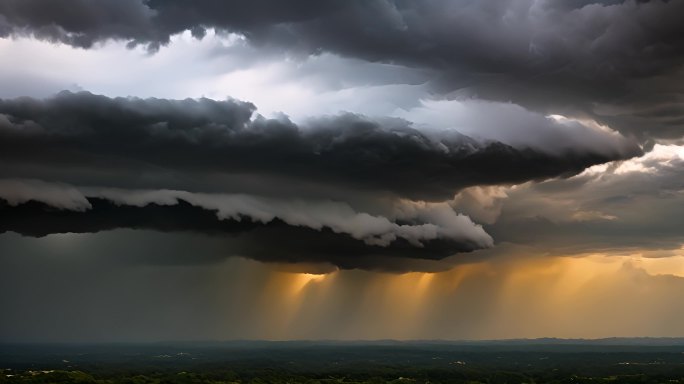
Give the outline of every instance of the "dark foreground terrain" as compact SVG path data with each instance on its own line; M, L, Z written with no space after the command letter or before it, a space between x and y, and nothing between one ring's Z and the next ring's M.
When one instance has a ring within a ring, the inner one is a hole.
M592 341L572 340L530 340L490 342L258 342L127 344L55 344L49 345L27 344L0 344L0 383L386 383L684 383L684 339L609 339Z

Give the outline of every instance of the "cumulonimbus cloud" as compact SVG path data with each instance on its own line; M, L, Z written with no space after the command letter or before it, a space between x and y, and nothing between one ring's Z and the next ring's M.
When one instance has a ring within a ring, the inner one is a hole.
M595 166L572 178L551 180L540 183L529 183L507 190L507 198L501 201L500 216L485 227L497 241L533 245L546 252L553 254L576 254L598 252L617 254L644 253L654 254L658 252L680 254L684 243L684 231L679 223L684 212L684 152L679 145L656 145L652 151L642 157L605 165Z
M681 1L573 1L567 2L520 0L502 2L493 0L464 2L371 0L329 1L297 0L284 5L280 1L268 0L253 1L248 4L206 0L193 2L166 0L79 1L5 0L0 5L0 36L30 36L85 48L112 39L147 45L153 50L170 42L170 36L188 30L197 38L203 37L207 28L241 34L251 45L306 55L327 52L368 61L395 63L434 71L433 90L442 95L455 91L488 100L511 101L540 112L589 116L622 132L632 134L647 142L655 138L680 138L684 132L681 122L684 112L680 106L683 94L674 84L682 83L684 56L684 28L680 19L684 6Z
M243 195L209 194L165 190L143 191L101 188L80 188L31 180L0 180L0 232L11 231L30 236L42 236L54 233L90 233L120 228L149 229L160 231L189 231L227 238L226 256L239 255L261 260L299 262L313 261L324 262L343 268L381 268L371 262L373 257L390 257L420 259L440 259L457 253L492 247L494 241L480 226L475 224L467 217L450 210L441 210L438 216L427 207L399 211L397 217L385 217L356 211L345 203L329 201L291 201Z
M252 104L235 100L217 101L206 99L167 100L162 99L112 98L85 93L63 92L49 99L16 98L0 100L0 156L3 161L0 171L5 177L34 178L84 185L153 189L205 190L221 175L241 176L256 175L264 180L277 177L280 182L309 182L394 195L414 199L449 199L461 188L476 185L514 183L575 174L592 165L631 157L641 153L639 146L617 135L602 146L581 146L557 151L526 147L515 147L501 142L475 140L456 131L427 132L416 128L404 119L373 118L352 114L314 118L304 125L297 125L286 118L268 119L254 115L255 108ZM232 182L230 188L239 189L240 182ZM222 186L213 185L213 189L223 191Z
M109 98L85 92L77 93L63 92L47 99L21 98L0 100L0 196L3 200L1 229L33 236L70 232L94 232L123 228L197 232L227 237L226 255L241 255L265 261L324 262L343 268L383 268L377 258L440 259L459 253L490 247L495 241L478 225L445 203L419 201L451 199L462 188L483 184L498 185L574 175L592 165L631 157L642 152L638 145L614 132L592 131L587 126L565 127L548 118L514 107L506 120L511 124L533 124L533 129L563 132L564 137L590 132L593 140L564 141L564 147L545 139L512 145L486 137L474 139L453 129L414 127L410 121L397 118L373 118L352 114L316 117L297 125L284 116L268 119L256 114L254 104L237 100ZM493 120L469 114L463 122L474 132ZM306 191L296 196L278 191L296 183ZM349 191L343 199L332 199L327 192L331 187ZM478 111L482 115L511 108L497 104L485 104L487 111ZM254 193L254 185L268 194Z

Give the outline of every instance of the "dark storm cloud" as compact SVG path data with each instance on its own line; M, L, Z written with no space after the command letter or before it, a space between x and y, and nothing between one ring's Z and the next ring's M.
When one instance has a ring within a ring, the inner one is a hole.
M25 34L52 41L60 42L87 49L97 42L109 39L120 39L138 43L150 44L151 49L168 43L170 35L190 29L197 38L204 37L204 28L213 27L229 30L247 31L257 28L265 28L282 23L299 23L329 15L350 5L334 0L299 0L287 3L270 0L258 0L247 2L227 2L208 0L193 1L89 0L58 0L54 1L34 0L7 0L0 3L0 33L4 36Z
M278 219L290 225L306 227L318 230L327 227L337 233L345 233L370 245L387 246L399 238L406 240L417 247L422 247L425 240L444 238L475 243L484 248L492 244L491 238L468 218L455 212L447 206L445 211L435 212L434 207L422 205L400 206L381 215L357 211L346 203L329 200L279 199L241 194L212 194L167 190L135 190L88 188L80 190L68 185L47 183L35 180L0 180L0 195L11 207L36 202L58 209L79 212L88 212L94 208L88 198L106 199L108 203L123 207L136 207L143 208L149 205L174 206L188 203L195 207L214 212L217 220L241 221L246 220L266 224ZM405 224L395 223L398 218ZM70 217L71 213L65 212L66 217ZM135 222L130 226L135 227Z
M668 147L658 145L652 152L643 157L610 166L604 171L586 173L570 179L549 181L538 184L528 184L508 193L507 198L501 201L500 214L496 221L484 227L499 242L530 244L553 254L573 254L597 252L618 253L671 250L680 251L684 240L684 230L680 224L684 215L684 158L668 153Z
M635 144L597 149L570 149L556 153L526 148L516 148L497 142L479 142L453 131L430 134L413 128L409 122L397 119L373 119L351 114L315 119L303 126L296 125L286 118L268 119L253 115L255 108L252 104L238 101L140 99L132 98L109 98L88 93L63 93L46 100L26 98L0 100L0 158L3 164L0 170L5 177L37 178L83 185L153 188L197 189L192 180L203 176L208 179L224 174L278 177L286 181L315 182L421 199L451 198L458 189L473 185L512 183L574 174L591 165L637 155L641 152ZM167 186L169 178L176 184Z
M418 259L439 260L458 253L469 252L483 247L477 240L441 238L423 240L419 246L399 237L387 245L375 245L325 227L318 229L302 226L291 225L277 218L265 223L244 215L236 219L219 219L214 211L192 205L182 200L173 205L148 204L143 206L119 205L108 200L90 197L88 201L90 208L83 211L60 209L50 205L32 200L18 205L10 205L7 201L0 199L0 233L11 231L27 236L39 237L59 233L94 233L122 228L168 232L193 232L220 238L224 241L220 251L214 251L207 255L192 255L169 252L160 257L153 253L133 263L193 264L215 262L230 256L242 256L265 262L296 263L309 262L326 263L342 269L356 268L405 272L417 268L413 262L403 263L389 259ZM126 255L118 255L121 260L126 261Z
M351 114L315 118L299 126L283 116L269 120L255 113L255 105L235 100L110 98L86 93L63 92L49 99L18 98L0 100L0 197L5 200L0 221L0 230L16 232L28 236L42 236L54 233L85 233L124 229L199 233L225 239L224 257L236 255L272 262L321 262L338 267L405 271L423 268L416 261L442 259L455 254L490 247L493 239L481 228L443 203L423 204L395 198L424 199L452 198L458 190L472 185L514 183L576 174L589 166L640 154L640 149L634 143L612 134L592 140L597 145L545 146L543 139L533 147L507 145L496 141L475 140L452 130L418 130L405 120L367 117ZM330 187L348 191L341 202L327 193ZM282 191L295 184L310 192L296 195ZM253 195L254 183L263 191L269 190L268 197ZM540 118L536 125L553 124L553 119ZM26 178L56 181L51 183Z
M0 34L6 36L10 34L29 34L39 38L57 42L61 42L80 47L90 47L96 42L112 38L121 39L140 39L157 40L150 19L155 13L139 0L114 0L94 1L82 0L34 1L10 0L0 3Z
M304 54L327 52L373 61L389 62L435 70L434 88L445 95L454 92L494 100L513 101L542 112L588 116L647 141L654 138L679 138L684 134L682 110L671 105L682 98L682 65L684 61L684 25L680 21L684 6L681 1L576 1L560 2L521 0L509 1L353 1L304 1L286 2L267 0L244 3L209 1L81 1L75 2L27 0L9 0L0 6L0 33L17 35L26 34L83 47L111 38L146 44L153 48L168 43L170 35L190 29L197 38L203 36L205 27L244 34L253 45ZM669 111L668 118L651 119L643 115L663 108Z

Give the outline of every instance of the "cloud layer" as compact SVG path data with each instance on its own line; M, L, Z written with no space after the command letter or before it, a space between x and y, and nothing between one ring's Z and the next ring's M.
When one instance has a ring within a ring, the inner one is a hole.
M670 336L682 333L684 170L684 1L586 0L252 0L0 0L0 302L6 311L0 318L0 340L94 340L106 335L123 340L242 338L436 338Z
M684 243L684 230L679 223L684 211L684 152L680 146L670 145L656 145L652 151L642 157L612 164L592 167L581 174L565 180L554 180L536 184L528 184L509 190L499 206L500 214L495 223L486 227L498 241L532 244L553 254L575 254L587 252L599 252L617 254L644 253L653 256L667 256L679 254Z
M433 90L443 95L455 92L491 100L512 101L539 112L584 115L644 140L680 138L683 133L681 101L683 96L676 84L681 83L684 58L683 29L679 17L684 11L684 5L677 1L577 1L563 2L522 0L508 1L471 1L452 3L434 0L426 1L296 1L284 6L278 1L266 0L242 4L207 1L87 1L70 2L54 1L47 4L38 0L9 0L0 5L0 35L30 36L87 48L111 39L146 45L154 51L169 42L172 35L188 30L197 38L204 37L207 28L240 34L253 46L303 56L327 52L368 61L392 63L433 71Z
M116 189L85 188L82 192L73 187L30 180L0 180L0 232L12 231L28 236L40 237L56 233L94 233L122 228L174 232L193 232L221 238L225 241L222 257L243 256L265 261L296 262L322 262L342 268L397 269L383 266L383 260L388 257L438 260L462 252L467 252L493 246L493 241L480 226L475 224L468 218L449 209L440 211L424 206L401 207L389 217L371 215L364 212L357 212L345 203L328 201L281 200L244 195L209 194L164 190L137 191ZM184 258L182 263L202 263L206 259L199 257L195 260ZM166 262L173 262L172 255Z
M372 118L350 113L312 118L298 125L283 115L269 120L255 113L255 105L237 100L110 98L89 93L62 92L48 99L21 98L0 100L0 168L5 178L0 180L0 195L4 200L1 229L33 236L72 232L94 232L123 228L198 232L232 237L225 256L238 255L273 261L321 261L343 268L384 268L377 258L440 259L462 252L491 247L494 240L466 216L460 215L445 202L466 186L510 184L575 175L590 166L637 155L641 151L638 145L614 132L589 127L579 123L561 124L555 119L528 112L519 107L487 103L452 118L442 118L456 126L444 126L428 121L415 128L409 120L394 118ZM512 140L511 135L496 135L487 127L498 122L511 124L510 130L522 136L543 133L534 140ZM462 134L459 130L482 134L475 139ZM288 191L289 185L298 185L297 191ZM495 140L499 136L512 144ZM432 199L433 203L412 202ZM338 188L337 197L329 191Z
M528 147L516 148L500 142L475 140L455 131L427 132L414 128L409 121L398 119L375 119L353 114L314 118L301 127L285 117L270 120L254 114L255 106L239 101L141 99L133 98L111 98L84 93L63 92L46 100L26 98L0 100L0 127L3 173L17 177L44 178L76 184L120 187L165 188L192 190L222 188L210 180L217 176L257 175L285 180L294 180L389 193L399 197L426 199L449 198L462 188L474 185L512 183L575 174L592 165L640 154L638 145L605 133L605 145L580 146L554 151ZM224 187L234 188L238 181Z

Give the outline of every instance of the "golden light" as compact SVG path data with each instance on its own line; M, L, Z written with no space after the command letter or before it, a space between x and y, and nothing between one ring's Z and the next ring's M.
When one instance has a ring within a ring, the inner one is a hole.
M325 280L328 274L304 273L296 273L292 274L293 278L292 288L292 294L296 296L300 294L305 288L311 284L319 283Z
M302 273L300 274L299 274L307 283L313 281L319 281L324 280L327 274L322 274L306 273Z
M684 255L678 250L664 251L638 251L616 255L596 253L570 256L541 256L521 254L456 266L449 270L431 273L415 272L400 274L351 270L341 270L325 273L273 271L267 279L267 285L259 290L260 302L255 307L261 314L254 326L262 337L280 339L330 337L332 323L335 327L335 337L343 339L376 338L414 339L427 338L475 339L484 338L546 337L587 338L614 336L679 335L684 319L684 306L678 304L678 294L684 286ZM670 318L667 328L662 326L661 318Z

